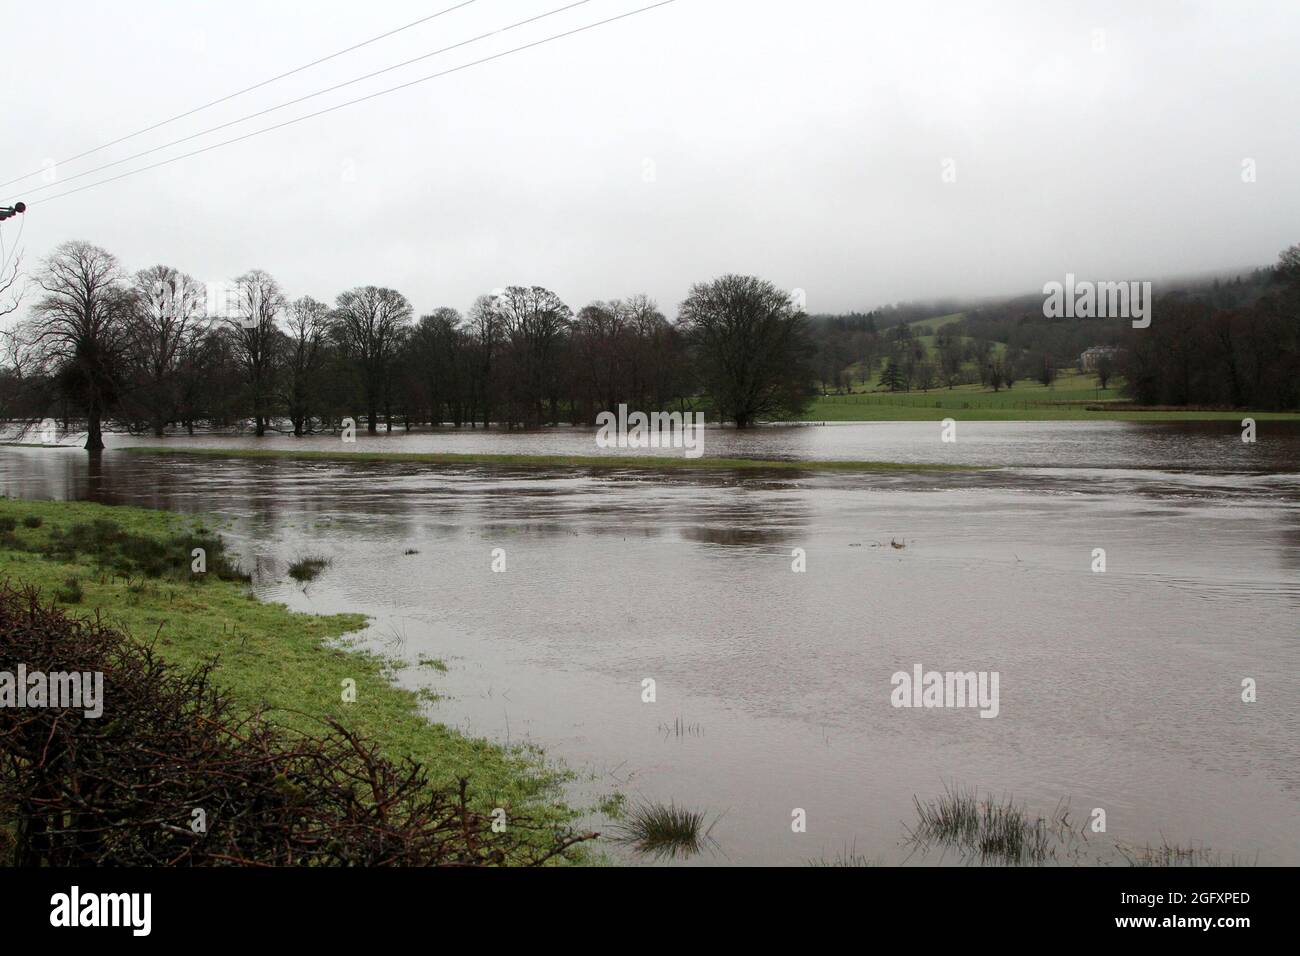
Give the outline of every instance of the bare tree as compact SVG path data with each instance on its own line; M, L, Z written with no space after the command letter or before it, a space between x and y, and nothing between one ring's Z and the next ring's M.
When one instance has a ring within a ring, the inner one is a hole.
M501 319L504 336L510 347L511 372L507 380L516 417L528 426L541 425L543 401L550 399L550 421L556 420L558 399L552 378L558 370L557 356L561 344L569 329L572 313L568 306L554 293L542 287L511 286L496 297L495 308Z
M343 292L337 298L337 306L331 321L334 335L344 353L355 363L361 376L369 433L377 432L377 415L379 406L388 394L386 387L403 333L412 316L412 307L404 296L392 289L367 286ZM392 431L391 415L387 421L387 430Z
M296 437L303 435L309 421L313 403L317 396L318 380L324 360L325 338L328 326L329 309L327 305L309 296L303 296L293 301L288 308L288 336L286 345L285 368L287 379L285 400Z
M414 397L426 407L431 424L437 425L444 421L444 411L458 428L465 420L467 333L463 327L461 314L452 307L439 307L432 313L421 317L412 332L408 354L410 363L408 373Z
M620 398L627 398L621 391L627 380L627 345L626 312L615 302L594 302L579 310L574 326L574 342L575 378L589 397L589 401L596 407L587 409L594 416L595 411L615 408Z
M710 283L696 284L679 310L679 318L694 343L703 386L720 416L733 418L738 428L748 427L762 416L783 417L802 411L815 392L811 363L812 348L805 314L794 306L790 297L771 283L751 276L727 275Z
M635 398L640 404L663 410L683 385L682 366L683 353L681 336L659 309L656 302L644 294L635 294L627 299L618 301L617 305L626 316L625 322L631 335L629 346L629 373Z
M277 326L277 318L285 306L285 298L276 280L263 270L253 269L235 280L235 308L226 320L237 360L249 389L257 436L263 436L269 421L280 345L283 335Z
M137 399L150 423L154 436L162 436L167 422L172 420L178 405L177 382L181 356L193 337L205 331L206 295L203 286L191 277L170 266L157 265L136 273L133 286L135 305L127 329L129 362L137 371Z
M1096 362L1094 368L1101 390L1107 389L1109 381L1113 377L1115 370L1115 362L1113 358L1110 354L1104 354L1099 357Z
M25 283L21 282L22 274L21 267L22 255L21 250L16 250L11 254L9 262L0 262L0 318L15 312L19 308L25 289Z
M20 403L20 395L25 391L24 366L25 351L22 346L22 340L14 330L0 330L0 346L4 353L0 360L0 421L8 420ZM20 282L22 251L14 250L11 262L0 264L0 318L13 313L20 307L25 290L25 283Z
M102 420L117 400L121 367L133 301L116 258L105 250L84 241L72 241L61 244L45 261L37 282L45 293L37 303L24 339L46 368L56 375L63 391L84 413L87 424L86 450L93 452L103 449Z
M1057 378L1057 371L1052 356L1044 352L1035 364L1037 381L1045 387L1051 387Z
M580 310L572 328L571 384L582 403L583 419L592 420L593 406L612 410L622 401L638 408L663 408L681 386L680 337L650 298L639 294L628 298L592 303Z
M224 425L237 416L242 370L235 359L233 337L226 327L209 327L205 333L194 336L187 340L178 359L177 415L190 436L194 434L195 424L204 419L211 425Z
M481 413L484 428L490 427L494 405L497 364L503 338L504 319L497 307L497 296L485 295L477 298L471 308L469 315L469 333L473 346L473 363L471 379L471 391L472 401Z

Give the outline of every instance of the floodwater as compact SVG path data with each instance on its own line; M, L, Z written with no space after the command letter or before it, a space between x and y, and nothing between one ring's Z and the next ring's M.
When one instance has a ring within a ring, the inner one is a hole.
M702 456L800 460L865 460L995 466L1196 470L1213 472L1300 471L1300 422L1258 422L1256 443L1243 443L1237 421L1217 422L1140 423L1112 421L1082 422L958 422L954 442L943 442L940 422L835 423L761 427L744 431L708 426L700 442ZM531 432L449 428L406 433L400 430L369 436L361 431L355 444L343 443L336 433L295 438L287 434L270 434L260 439L248 435L176 436L157 441L149 437L106 436L109 445L183 444L187 446L492 454L659 456L684 453L681 449L599 448L595 441L595 429L562 427Z
M1011 797L1046 816L1065 800L1077 825L1105 808L1107 834L1091 834L1074 862L1122 862L1113 844L1197 846L1226 861L1300 865L1300 428L1261 421L1258 442L1243 445L1236 422L1189 425L1109 423L960 423L957 443L940 444L938 423L882 423L706 432L705 455L955 461L1006 466L993 472L889 474L485 470L421 465L127 455L110 448L96 464L78 450L0 448L0 491L11 497L87 499L224 515L262 597L316 612L362 611L374 619L366 639L389 655L444 658L449 672L409 667L399 679L446 696L426 707L431 718L504 742L533 742L580 774L573 797L586 803L616 791L722 814L713 832L720 849L690 862L792 865L849 851L882 864L963 861L953 854L915 853L903 842L915 808L953 783ZM597 454L590 430L533 433L438 432L357 439L168 438L166 444ZM892 674L923 670L998 672L998 716L986 720L977 709L892 707ZM289 560L321 552L334 563L305 588L286 578ZM1258 701L1241 701L1244 678L1257 682ZM491 571L494 548L505 549L505 573ZM795 808L806 812L807 832L791 831ZM1095 548L1105 549L1105 573L1093 573ZM792 572L795 548L805 554L806 572ZM656 701L643 702L644 680L654 680ZM111 444L158 444L119 436Z

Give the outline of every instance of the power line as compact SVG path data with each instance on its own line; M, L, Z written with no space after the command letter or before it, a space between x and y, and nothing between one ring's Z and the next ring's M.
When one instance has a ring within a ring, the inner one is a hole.
M63 160L57 161L56 165L69 163L166 125L295 74L447 14L477 1L464 0L457 4L346 48L186 111ZM44 168L0 184L3 188L44 172Z
M147 171L215 149L242 141L264 133L270 132L365 101L498 59L643 13L673 3L677 0L660 0L643 7L566 31L442 71L422 77L317 111L194 150L45 198L29 205L44 203Z
M63 178L57 182L49 183L26 190L28 195L63 184L69 181L99 172L235 125L375 77L412 64L546 18L590 2L592 0L575 0L566 5L512 24L372 72L258 111L114 161Z

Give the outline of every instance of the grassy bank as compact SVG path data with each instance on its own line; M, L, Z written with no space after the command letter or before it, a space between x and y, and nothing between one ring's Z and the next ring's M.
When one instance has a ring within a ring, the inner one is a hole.
M478 465L529 468L643 469L648 470L839 471L855 472L888 471L968 471L977 469L964 465L855 461L750 459L728 458L697 458L649 456L604 456L380 452L229 448L197 448L178 446L142 446L120 449L126 453L200 456L213 458L323 460L400 463L423 463L437 466Z
M937 421L949 417L964 421L1236 421L1249 416L1258 420L1300 420L1300 412L1280 412L1225 410L1141 409L1122 399L1113 380L1108 389L1101 389L1094 374L1071 372L1063 374L1051 387L1030 381L1020 381L1011 389L997 391L976 384L909 392L891 392L865 388L850 394L817 397L801 420L808 421Z
M0 578L38 587L46 599L56 601L73 613L102 614L106 620L142 641L153 641L160 657L183 668L217 656L216 682L228 689L241 707L270 707L277 722L311 732L320 732L319 718L330 716L378 743L389 758L411 757L427 767L434 785L454 786L459 777L468 777L475 802L488 807L529 806L536 815L558 823L574 816L560 799L561 773L543 768L537 753L507 749L486 740L472 739L421 717L416 693L395 687L386 676L388 664L380 657L335 645L366 624L358 614L322 616L290 612L284 605L260 602L235 574L220 571L220 554L209 550L207 572L191 574L190 543L214 539L210 526L170 513L123 506L0 499ZM342 702L344 680L355 681L355 703ZM157 555L166 556L167 570L157 565Z

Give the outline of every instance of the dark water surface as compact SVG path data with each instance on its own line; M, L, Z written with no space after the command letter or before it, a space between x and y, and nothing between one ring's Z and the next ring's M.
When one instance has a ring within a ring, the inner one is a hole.
M719 863L799 863L849 848L886 865L908 858L903 826L913 820L912 795L930 799L954 782L1013 796L1044 815L1068 798L1075 819L1105 807L1109 834L1090 840L1081 862L1116 860L1110 844L1180 843L1259 863L1300 863L1300 429L1261 422L1259 443L1243 446L1235 422L1191 426L1117 423L961 423L956 445L943 445L929 422L708 432L704 454L979 462L1012 466L996 472L915 474L543 472L324 461L209 459L105 453L96 465L77 450L0 448L0 491L11 497L87 499L224 515L264 598L317 612L362 611L374 619L366 637L385 653L446 659L449 673L409 667L400 680L448 695L427 708L431 717L497 740L530 741L584 774L576 799L619 791L718 812ZM890 675L918 664L926 669L999 672L1000 716L982 720L976 710L892 708ZM361 440L349 448L595 454L590 431L570 430L524 435L437 433ZM287 562L311 552L332 556L332 567L305 589L286 578ZM263 440L258 446L340 448L337 438ZM1258 703L1240 702L1242 678L1258 681ZM791 833L792 809L807 811L807 833ZM1091 573L1093 548L1106 549L1107 572ZM491 572L492 549L506 549L507 572ZM791 573L794 548L806 552L807 573ZM657 702L641 702L643 679L656 681ZM255 440L208 438L194 444L254 445Z

